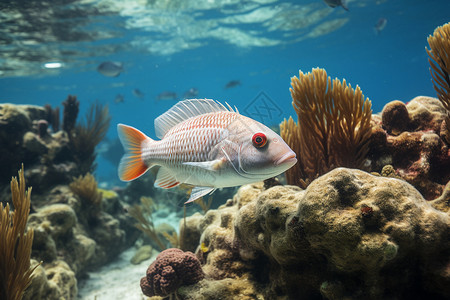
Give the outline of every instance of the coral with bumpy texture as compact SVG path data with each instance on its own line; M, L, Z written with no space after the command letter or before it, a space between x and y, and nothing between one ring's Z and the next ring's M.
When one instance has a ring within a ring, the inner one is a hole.
M372 119L373 128L370 146L369 158L371 162L371 171L380 172L385 165L392 165L396 175L407 181L420 191L426 200L436 199L442 192L445 185L450 179L450 147L445 141L442 124L447 112L439 100L431 97L419 96L405 104L399 101L393 101L385 105L380 117L375 114Z
M141 287L142 291L145 295L150 297L155 296L167 296L176 292L180 286L194 284L204 278L204 274L199 261L192 252L185 252L176 248L171 248L161 252L153 263L148 267L146 277L141 278Z
M291 186L275 186L265 190L261 183L242 186L234 198L215 210L210 210L196 226L202 233L196 253L201 259L207 278L198 285L181 289L182 299L216 299L198 287L213 282L221 282L226 279L236 279L244 283L249 294L259 295L268 299L319 299L323 297L331 299L356 298L360 299L405 298L416 297L442 299L450 296L450 276L447 270L450 265L450 215L433 207L448 206L447 196L435 203L426 201L414 187L400 179L375 176L359 170L338 168L314 180L306 190ZM229 293L237 292L237 288L229 285Z

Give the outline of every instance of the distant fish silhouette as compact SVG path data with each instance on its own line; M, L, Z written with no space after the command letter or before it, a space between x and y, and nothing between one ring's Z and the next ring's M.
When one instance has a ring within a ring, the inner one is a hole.
M132 94L136 97L142 99L144 98L144 93L140 91L140 90L136 88L137 89L133 89L132 92Z
M177 98L177 94L174 92L168 91L164 91L157 96L157 100L176 100Z
M114 100L115 103L123 103L124 101L124 96L121 94L117 94Z
M338 7L336 6L341 6L343 8L348 11L348 7L346 2L348 2L345 0L324 0L325 3L329 6L333 8Z
M387 19L385 18L380 18L377 22L374 27L374 31L377 35L386 27L387 23Z
M190 89L186 91L183 95L184 100L185 99L189 99L197 97L197 96L199 92L197 88L190 88Z
M225 86L225 89L233 88L241 85L241 84L240 80L233 80L229 81Z
M120 75L120 74L123 70L123 63L119 62L105 61L107 62L103 62L97 67L97 71L103 75L109 77L116 77Z

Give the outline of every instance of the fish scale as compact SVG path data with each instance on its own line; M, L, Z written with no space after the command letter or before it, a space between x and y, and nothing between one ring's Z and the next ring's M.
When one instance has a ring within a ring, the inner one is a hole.
M191 99L181 101L155 120L155 130L157 135L161 140L155 141L133 127L122 124L118 124L119 137L126 151L119 165L119 176L122 181L129 181L138 178L149 169L155 166L159 166L154 185L163 188L172 188L183 182L194 186L187 203L213 192L216 188L234 186L266 179L277 175L289 168L296 162L295 154L283 140L280 136L264 125L247 117L240 115L238 111L209 99Z
M167 132L163 140L159 141L159 145L144 148L143 153L144 161L159 160L161 163L172 164L189 161L197 162L204 161L213 145L217 144L229 124L236 119L236 113L222 112L217 112L193 118L184 123L180 124Z

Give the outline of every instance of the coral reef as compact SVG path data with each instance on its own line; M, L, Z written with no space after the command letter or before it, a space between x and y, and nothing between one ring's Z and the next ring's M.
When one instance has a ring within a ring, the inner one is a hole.
M63 122L62 127L65 132L70 133L75 128L76 120L78 115L79 109L79 101L78 101L76 96L68 95L67 99L66 100L62 102L63 108L64 106L63 115Z
M108 129L111 118L109 114L108 106L104 106L99 103L91 105L86 117L85 123L78 123L74 128L66 132L69 134L70 146L74 159L77 163L80 174L85 174L89 172L93 172L95 170L96 166L94 162L96 157L95 148L105 137Z
M176 293L179 287L185 285L190 285L196 283L205 277L199 261L193 253L189 252L185 252L179 249L171 248L163 251L159 254L154 262L148 267L146 277L141 278L141 287L142 291L145 295L150 297L155 296L167 296Z
M262 183L242 186L234 198L216 210L211 210L202 218L195 216L195 223L187 219L186 225L200 234L195 253L203 264L206 279L193 286L185 287L179 290L182 299L193 299L197 296L203 299L215 299L199 287L213 282L218 284L225 279L243 282L254 298L281 299L320 299L324 297L328 299L356 298L361 299L404 298L424 298L443 299L450 296L450 276L447 270L450 263L450 214L435 209L414 187L402 180L377 176L355 169L337 168L315 180L304 190L297 187L278 185L264 190ZM441 199L438 206L450 206ZM232 294L234 287L230 282L228 292Z
M34 231L34 238L32 242L31 256L37 275L32 279L29 287L24 295L24 299L40 300L67 299L75 299L77 292L77 283L80 278L84 278L87 272L113 260L125 249L133 245L139 236L139 231L134 228L132 218L125 213L124 206L117 193L110 191L99 191L95 180L91 174L79 178L69 187L74 177L82 175L78 160L82 156L75 156L69 134L73 134L80 125L75 124L78 111L78 102L74 96L66 100L64 121L67 132L63 130L57 131L59 127L59 114L57 109L28 105L0 104L0 141L2 145L0 152L0 161L2 168L0 175L0 199L2 204L10 202L11 194L7 190L6 180L22 162L27 166L25 175L28 184L33 185L33 199L27 225L33 230L22 237L16 247L16 254L22 255L23 251L17 248ZM83 138L94 138L90 145L97 144L105 127L106 114L104 109L96 106L91 111L92 118L88 118L86 129L94 135L85 134ZM26 265L23 261L17 268L18 273ZM21 204L13 203L16 210L20 211ZM26 277L14 281L19 286ZM24 222L12 221L19 226ZM4 293L2 288L0 296L3 300ZM47 127L52 123L53 131ZM2 242L0 248L7 244ZM38 262L43 262L38 268ZM27 214L30 208L28 203Z
M33 279L30 287L30 291L24 298L29 299L75 299L78 279L84 278L87 272L112 261L125 249L134 244L138 237L138 230L132 226L132 219L124 213L123 207L118 197L114 192L100 193L109 197L100 198L101 202L108 201L106 205L98 205L95 214L89 211L94 209L93 205L90 208L83 204L83 200L72 192L68 186L58 186L42 196L47 200L38 199L35 208L36 212L29 215L29 226L34 228L34 236L32 258L44 262L39 272L45 273L39 278ZM96 216L88 223L89 215ZM51 199L50 204L47 199ZM46 276L49 280L44 280Z
M369 150L368 143L371 132L371 102L363 94L358 85L355 90L343 80L342 82L337 78L332 81L324 69L317 68L306 74L300 71L298 78L294 76L291 80L291 95L293 100L292 104L297 114L298 125L291 119L282 123L280 132L282 137L297 154L299 161L295 166L286 172L288 183L306 187L310 181L336 167L351 167L363 169L366 157Z
M437 27L434 32L433 35L428 37L428 42L431 50L427 49L426 50L429 56L429 62L431 67L430 72L433 79L433 85L438 95L438 98L447 111L447 115L444 122L442 124L442 131L445 131L445 138L447 143L450 144L450 23L447 23L442 26Z
M25 190L25 182L23 166L19 173L19 180L14 177L11 181L12 203L15 209L11 212L9 203L4 207L0 202L0 298L7 300L17 300L22 299L24 291L31 283L33 272L37 266L30 267L30 258L34 232L32 228L26 230L27 221L30 208L31 187Z
M370 150L368 157L371 163L369 168L375 172L381 172L382 168L389 164L393 167L395 175L409 182L421 192L425 199L430 200L437 198L442 192L444 187L450 179L450 152L449 145L445 142L441 125L446 117L447 113L441 102L437 99L429 97L420 96L413 99L406 104L397 100L386 104L380 116L375 114L372 118L372 135L370 141Z

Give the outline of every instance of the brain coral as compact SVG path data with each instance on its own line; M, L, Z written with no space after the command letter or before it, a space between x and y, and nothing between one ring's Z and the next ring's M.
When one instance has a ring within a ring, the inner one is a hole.
M148 267L146 277L141 278L141 288L143 293L148 297L157 296L167 296L176 292L179 287L185 285L190 285L196 283L205 277L201 267L200 262L192 252L185 252L179 249L171 248L163 251L159 254L154 262Z

